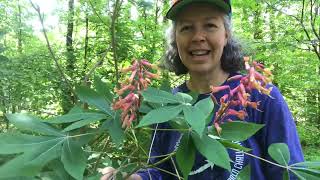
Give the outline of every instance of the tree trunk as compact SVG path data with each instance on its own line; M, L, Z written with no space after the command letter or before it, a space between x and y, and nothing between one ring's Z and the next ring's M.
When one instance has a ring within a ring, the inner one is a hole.
M73 40L74 19L74 0L69 0L68 18L67 25L66 44L66 56L67 62L66 67L67 73L72 81L73 80L75 79L74 75L75 69L76 71L75 64L76 60L74 55ZM64 113L68 112L71 109L75 102L75 100L71 90L67 85L65 82L62 82L61 87L63 91L62 98L62 104L61 102L62 108Z
M118 16L120 8L122 1L120 0L116 0L115 2L113 11L112 16L112 20L110 29L111 35L111 43L112 47L113 57L115 71L116 83L118 87L119 85L119 71L117 55L117 50L116 33L116 23Z

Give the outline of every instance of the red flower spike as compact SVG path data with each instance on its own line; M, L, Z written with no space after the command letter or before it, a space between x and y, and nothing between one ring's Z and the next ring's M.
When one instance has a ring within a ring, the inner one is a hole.
M214 126L219 134L220 134L222 130L220 126L224 121L224 120L228 115L235 116L242 120L245 120L245 117L248 116L245 110L246 109L237 111L229 108L232 107L236 107L241 106L245 108L249 106L250 107L262 112L262 111L258 109L260 102L250 102L250 92L255 89L261 93L267 95L271 98L270 94L273 88L267 88L267 84L271 83L271 78L272 74L270 70L265 68L262 64L256 62L252 62L253 66L250 66L249 61L250 61L249 57L244 57L245 66L247 71L247 76L239 75L235 76L228 79L227 81L240 80L240 84L231 90L229 86L230 92L220 98L220 106L215 116L214 122ZM220 87L210 87L213 92L218 92L222 90L227 89L224 85ZM211 93L212 100L216 103L217 101ZM231 121L229 119L225 121Z
M154 74L146 70L149 68L157 69L156 65L151 64L146 60L133 60L131 66L127 68L122 69L121 72L126 73L132 72L131 73L129 78L125 78L124 82L119 90L115 88L116 93L119 95L119 99L113 102L112 107L115 111L119 109L122 110L121 117L123 127L130 127L132 122L137 118L137 111L140 107L141 95L140 96L141 91L147 88L153 78L158 78L159 74ZM128 91L129 91L128 95L122 99L121 95Z
M159 75L158 74L154 74L148 71L145 72L147 78L154 79L158 79L159 77Z
M145 66L149 68L158 70L158 66L154 64L149 63L148 61L143 59L142 61L141 59L141 63Z

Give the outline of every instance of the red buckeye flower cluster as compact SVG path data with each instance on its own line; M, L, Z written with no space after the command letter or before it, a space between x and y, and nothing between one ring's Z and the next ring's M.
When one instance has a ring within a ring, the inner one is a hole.
M229 81L240 80L240 84L232 89L227 85L224 86L214 87L211 86L211 98L215 103L221 105L215 115L214 124L213 124L218 134L220 134L222 130L220 124L224 121L227 116L235 116L241 120L244 120L247 115L246 107L251 107L255 109L260 111L258 108L260 102L254 102L250 101L250 93L254 89L258 90L260 93L265 94L271 97L270 92L272 91L272 87L268 88L267 84L271 83L271 78L272 74L270 70L266 68L261 64L254 61L251 66L249 62L250 61L249 57L245 57L244 60L247 73L246 75L237 75L232 77L227 80ZM223 90L229 90L229 93L221 97L219 102L215 99L214 93L218 92ZM241 106L245 108L238 111L230 108L234 106Z
M137 113L140 106L141 98L142 97L140 94L142 90L146 89L151 82L151 80L159 77L159 75L150 72L149 70L154 69L158 69L156 65L150 63L146 60L134 60L131 66L127 68L122 69L121 72L125 74L128 73L131 75L125 79L124 83L122 83L120 89L115 88L115 91L119 96L118 100L113 102L112 106L113 110L120 110L122 111L121 115L122 125L123 128L127 127L127 128L131 126L132 121L134 121L137 117Z

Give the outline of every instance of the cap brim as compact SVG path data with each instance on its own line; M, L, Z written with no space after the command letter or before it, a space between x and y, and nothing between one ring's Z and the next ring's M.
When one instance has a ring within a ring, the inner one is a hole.
M192 3L205 3L212 4L212 5L217 7L227 14L231 13L231 6L224 2L220 0L184 0L180 0L182 1L178 2L170 8L166 15L166 18L173 20L175 20L178 13L184 8L188 5Z

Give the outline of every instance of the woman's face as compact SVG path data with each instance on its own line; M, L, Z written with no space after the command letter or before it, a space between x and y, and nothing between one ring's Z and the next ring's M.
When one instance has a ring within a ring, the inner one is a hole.
M222 55L224 47L227 42L227 33L224 26L223 13L210 6L203 4L196 4L185 8L177 17L176 26L176 31L175 33L177 46L180 58L182 62L187 68L190 73L206 73L214 71L221 71L221 66L220 59Z

